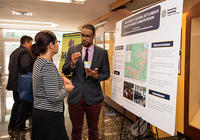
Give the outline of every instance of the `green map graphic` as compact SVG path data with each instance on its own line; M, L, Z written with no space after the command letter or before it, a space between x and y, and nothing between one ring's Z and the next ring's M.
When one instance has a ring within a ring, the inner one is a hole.
M137 44L130 44L126 46L126 51L125 67L125 71L124 76L130 78L138 80L143 81L145 82L147 78L147 64L148 48L148 44L146 43L141 43Z

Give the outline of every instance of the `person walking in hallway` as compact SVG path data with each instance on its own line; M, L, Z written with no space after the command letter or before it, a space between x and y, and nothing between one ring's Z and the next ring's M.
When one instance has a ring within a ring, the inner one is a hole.
M93 44L93 40L95 37L95 30L94 26L90 24L87 24L82 27L81 31L81 35L82 43L76 46L70 47L68 51L67 57L64 65L63 66L62 70L65 75L72 73L72 83L75 87L71 93L68 98L68 108L70 117L72 124L72 135L71 133L72 140L81 140L82 128L83 124L84 112L87 118L88 130L89 140L98 140L98 122L103 100L104 98L102 92L101 85L100 87L100 82L109 78L110 74L109 64L107 51Z
M6 89L8 90L12 90L13 92L13 96L14 102L11 113L10 121L8 127L8 131L9 135L13 136L13 134L14 130L20 132L25 130L25 124L26 120L30 117L32 110L32 103L26 101L20 100L19 96L18 87L18 80L19 74L26 74L30 72L32 72L33 66L33 59L30 52L32 44L33 39L30 37L25 35L21 37L20 41L20 45L17 49L12 52L10 56L9 67L9 72L8 83Z
M67 140L69 139L66 131L64 119L64 98L72 91L74 87L71 82L71 81L66 78L61 76L57 69L55 64L52 62L52 58L58 51L59 46L59 42L53 32L46 30L47 31L42 31L38 33L35 37L35 43L33 46L35 52L39 52L39 55L36 60L34 64L33 73L33 88L34 106L32 118L32 135L31 140Z

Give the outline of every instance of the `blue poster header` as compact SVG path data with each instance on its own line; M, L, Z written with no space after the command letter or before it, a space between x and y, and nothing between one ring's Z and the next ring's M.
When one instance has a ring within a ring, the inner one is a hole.
M163 42L156 42L152 43L152 48L156 48L165 47L173 47L173 41L167 41Z
M170 96L166 94L159 92L151 90L149 90L149 94L162 98L168 100L170 100Z
M123 21L122 22L122 29L121 36L123 37L139 33L149 31L158 29L160 24L160 12L161 8L160 5L155 7L154 7L138 14L128 18Z

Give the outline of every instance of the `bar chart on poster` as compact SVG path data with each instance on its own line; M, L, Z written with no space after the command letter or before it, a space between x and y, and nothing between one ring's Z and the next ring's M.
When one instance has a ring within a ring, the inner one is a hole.
M115 44L114 48L113 65L112 90L112 99L126 109L164 131L171 135L174 135L175 129L176 102L177 94L178 65L181 35L181 28L182 16L183 0L166 0L134 14L116 23Z

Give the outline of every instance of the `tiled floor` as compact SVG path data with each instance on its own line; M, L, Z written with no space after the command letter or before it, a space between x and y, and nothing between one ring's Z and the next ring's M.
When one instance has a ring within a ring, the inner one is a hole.
M119 140L120 138L121 126L123 117L112 109L104 104L101 111L99 123L99 140ZM8 91L5 89L5 85L1 85L0 88L0 134L0 139L2 140L6 140L10 139L7 132L7 128L10 116L10 114L13 102L12 93L13 92ZM65 123L68 135L70 135L72 126L70 121L67 108L67 104L66 103L65 110ZM85 120L83 130L82 138L83 140L87 140L88 136L87 135L87 127L86 118ZM129 129L132 124L132 122L125 118L124 125L124 132L125 132ZM29 140L30 140L30 134L31 133L27 132L24 139ZM127 135L122 135L122 140L127 138L123 138ZM27 122L27 127L28 125L28 120Z
M123 116L117 112L107 105L103 103L103 105L100 116L99 125L99 140L120 140L120 136L122 125ZM6 90L5 87L5 82L1 82L0 87L0 140L10 140L10 139L7 132L7 128L10 116L11 109L13 103L12 92ZM126 118L124 118L124 125L123 132L121 136L121 140L133 140L133 138L129 136L129 130L133 123ZM70 135L72 126L69 117L67 108L67 104L66 103L65 112L65 123L68 135ZM88 138L87 133L87 129L86 118L83 127L82 140L87 140ZM185 138L179 137L170 137L168 138L164 138L160 140L186 140ZM30 140L30 132L27 132L25 135L21 140ZM28 125L28 120L27 122L27 127ZM149 138L150 140L154 138Z

